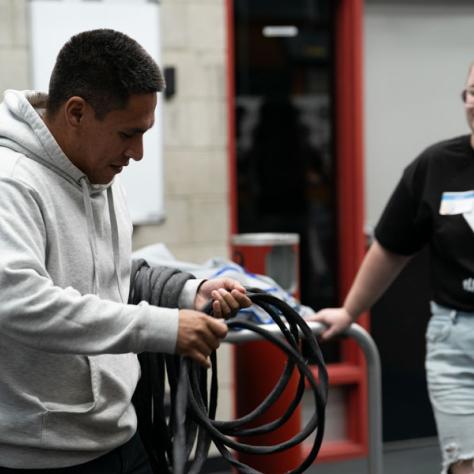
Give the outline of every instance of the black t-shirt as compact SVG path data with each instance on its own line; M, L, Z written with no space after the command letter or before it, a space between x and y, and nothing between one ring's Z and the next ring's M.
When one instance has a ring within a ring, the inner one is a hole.
M375 237L384 248L397 254L412 255L429 243L431 259L431 277L434 301L442 305L465 311L474 311L474 151L470 143L470 136L462 136L435 144L426 150L406 168L383 213L375 229Z

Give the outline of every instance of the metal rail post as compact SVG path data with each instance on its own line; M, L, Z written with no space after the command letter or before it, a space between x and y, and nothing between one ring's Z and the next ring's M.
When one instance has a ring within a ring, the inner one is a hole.
M368 333L359 325L354 323L342 333L342 336L352 337L358 344L361 348L366 358L368 375L368 424L369 428L368 465L368 474L383 474L382 428L381 382L381 370L379 353L374 341ZM237 344L261 339L261 336L249 330L244 329L240 331L232 331L228 333L225 342ZM315 322L308 322L313 334L318 335L323 332L324 327L321 323ZM279 334L281 329L275 324L265 325L265 329L274 334Z

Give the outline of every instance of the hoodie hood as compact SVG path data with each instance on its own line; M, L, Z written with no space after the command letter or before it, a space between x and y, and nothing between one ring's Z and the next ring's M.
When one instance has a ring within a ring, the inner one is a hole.
M84 173L72 163L62 150L46 125L42 117L45 113L47 98L47 94L35 91L23 91L7 90L4 94L4 100L0 106L0 145L21 153L51 169L69 181L74 182L79 186L81 179L87 179ZM91 193L103 190L103 185L99 188L90 186Z

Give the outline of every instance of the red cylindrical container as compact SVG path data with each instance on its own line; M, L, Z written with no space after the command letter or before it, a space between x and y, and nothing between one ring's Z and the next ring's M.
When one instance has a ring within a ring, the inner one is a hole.
M284 289L294 296L299 296L299 234L259 233L255 234L239 234L232 237L233 260L250 272L270 276ZM286 361L286 355L266 340L241 344L235 347L234 354L235 413L238 418L248 413L261 403L277 382L281 375ZM283 452L269 455L254 455L238 453L239 460L264 473L273 474L285 473L299 465L303 457L301 444ZM278 429L268 434L249 437L242 437L239 441L256 445L272 445L280 443L293 437L301 430L301 406L299 406L287 422ZM255 425L261 425L280 417L285 413L296 392L298 378L296 370L283 393L272 407L256 421Z

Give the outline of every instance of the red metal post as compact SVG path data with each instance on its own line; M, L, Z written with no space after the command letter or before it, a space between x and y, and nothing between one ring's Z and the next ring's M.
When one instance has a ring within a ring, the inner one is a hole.
M230 247L230 237L237 232L237 173L236 150L235 109L235 90L234 33L233 10L233 0L226 0L226 52L227 66L226 70L227 92L227 123L228 157L229 221L229 249Z
M335 127L338 194L339 276L340 300L346 295L365 253L364 218L364 199L363 100L363 20L364 4L363 0L342 0L337 10L336 24L335 55L336 63L335 80L336 122ZM367 452L367 426L366 405L367 399L365 370L363 375L355 388L350 390L348 396L348 418L347 423L348 439L361 444ZM363 354L353 341L344 341L342 348L342 362L362 367L364 363ZM358 322L367 328L368 324L368 316L363 316Z

